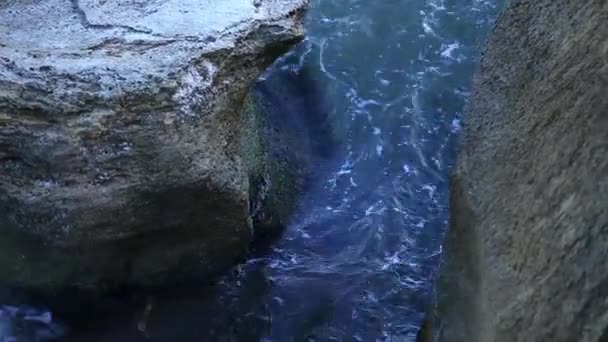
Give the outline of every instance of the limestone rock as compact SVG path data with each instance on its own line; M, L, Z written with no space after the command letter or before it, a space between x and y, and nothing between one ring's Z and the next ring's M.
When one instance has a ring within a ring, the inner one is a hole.
M543 0L512 0L503 12L489 41L474 83L474 90L466 116L462 143L452 182L451 208L452 222L445 243L444 263L437 289L438 304L430 325L437 340L421 333L421 340L458 342L525 341L607 341L608 334L608 2L599 0L567 1Z
M244 160L243 137L248 135L241 116L242 103L254 81L264 69L303 37L303 14L308 0L123 0L10 0L0 3L0 283L43 290L70 287L98 290L124 285L145 286L163 284L196 274L203 278L234 263L244 252L252 237L249 194L249 170Z

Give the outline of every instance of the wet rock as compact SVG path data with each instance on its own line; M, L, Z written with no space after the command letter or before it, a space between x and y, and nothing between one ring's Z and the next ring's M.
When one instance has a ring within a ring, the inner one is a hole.
M134 1L53 0L47 1L10 0L0 4L0 284L48 291L70 287L98 291L124 286L155 286L188 279L195 275L203 279L242 258L253 235L250 207L250 170L246 145L263 137L242 122L242 104L252 84L264 69L303 37L302 19L307 0L206 0L188 1L174 0Z
M320 175L314 166L331 162L340 140L335 131L337 125L319 92L319 80L314 77L310 66L304 65L294 70L280 67L288 64L295 56L291 55L286 57L259 81L250 93L246 101L244 116L244 127L251 127L247 131L253 133L251 137L244 137L248 143L244 144L248 156L256 156L245 159L249 173L251 214L257 234L277 232L276 228L287 225L297 200L296 193L307 193L312 179Z
M445 243L444 263L437 287L437 310L429 315L427 323L433 328L434 339L423 333L420 340L451 341L605 341L608 333L608 149L608 1L589 1L515 0L510 2L501 16L489 41L474 83L474 90L466 117L459 157L451 183L451 224Z

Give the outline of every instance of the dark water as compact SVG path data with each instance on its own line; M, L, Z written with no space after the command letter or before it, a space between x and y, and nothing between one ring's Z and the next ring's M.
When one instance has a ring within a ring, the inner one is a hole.
M317 166L317 176L309 192L304 195L292 223L279 241L253 254L249 261L237 267L212 288L177 290L152 300L147 326L148 339L135 329L146 304L146 299L138 299L109 317L82 317L76 328L59 326L48 311L6 306L0 306L0 336L21 336L14 341L44 340L44 336L57 335L73 330L61 339L79 341L412 341L422 320L441 252L441 242L448 218L447 176L454 157L454 148L478 50L495 17L499 0L313 0L308 17L308 38L293 52L281 59L262 79L260 87L301 79L306 82L291 103L307 103L306 107L297 109L316 117L327 117L331 125L332 149ZM323 150L327 141L320 137L317 146Z

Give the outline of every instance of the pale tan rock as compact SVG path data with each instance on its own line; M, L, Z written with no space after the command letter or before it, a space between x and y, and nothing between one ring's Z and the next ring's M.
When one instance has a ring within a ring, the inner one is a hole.
M241 114L243 100L257 77L273 60L303 38L303 14L308 0L265 0L255 4L253 0L51 0L41 1L11 0L0 3L0 283L43 289L70 287L96 289L127 285L156 285L194 274L205 276L224 268L243 255L252 236L248 175L242 147L244 130Z

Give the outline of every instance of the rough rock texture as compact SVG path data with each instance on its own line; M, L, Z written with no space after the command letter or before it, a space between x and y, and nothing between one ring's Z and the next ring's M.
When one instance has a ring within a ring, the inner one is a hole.
M44 290L69 286L98 290L124 285L157 285L196 274L202 277L226 267L242 256L253 235L250 214L250 187L246 136L251 136L241 118L242 103L255 79L273 60L303 37L302 16L308 0L109 0L11 0L0 2L0 283Z
M452 222L445 244L445 259L437 290L438 302L437 311L420 335L420 340L437 341L608 341L608 3L604 0L512 0L502 14L490 39L474 82L474 91L465 120L464 136L452 183L451 208Z
M252 202L251 214L257 233L273 232L278 227L286 225L291 217L297 194L310 192L311 180L322 175L323 171L317 166L330 164L340 143L340 137L336 133L337 121L320 94L319 82L309 65L285 68L285 66L294 66L299 60L300 55L296 52L285 56L281 61L273 66L256 85L247 100L245 117L253 121L244 125L256 128L248 131L255 133L252 137L245 137L248 142L247 147L250 155L258 155L259 157L246 159L249 164ZM298 189L295 193L285 189ZM264 210L272 207L273 211Z

